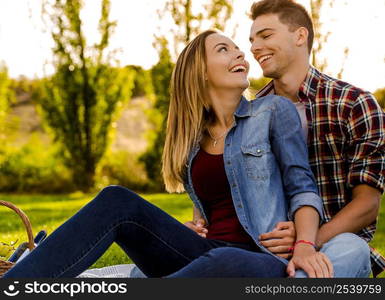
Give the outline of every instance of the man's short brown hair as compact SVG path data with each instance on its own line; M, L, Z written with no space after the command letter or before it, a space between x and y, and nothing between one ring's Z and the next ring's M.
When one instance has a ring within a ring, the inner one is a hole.
M284 24L288 25L290 31L294 31L300 27L304 27L309 31L308 40L308 49L310 54L313 45L314 33L312 21L308 13L305 8L301 5L297 3L292 0L261 0L263 1L254 2L251 8L251 18L253 21L258 17L262 15L271 14L277 14L280 21Z

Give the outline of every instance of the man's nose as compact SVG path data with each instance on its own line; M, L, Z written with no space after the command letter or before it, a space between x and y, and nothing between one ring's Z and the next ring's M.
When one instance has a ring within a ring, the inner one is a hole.
M250 50L254 55L261 51L262 47L262 43L261 43L257 41L253 41L251 44Z

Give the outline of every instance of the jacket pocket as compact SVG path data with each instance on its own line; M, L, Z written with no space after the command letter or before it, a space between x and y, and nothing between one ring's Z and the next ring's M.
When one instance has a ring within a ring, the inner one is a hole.
M271 158L272 154L269 144L259 144L257 145L241 145L241 149L242 153L244 166L248 177L255 180L266 180L270 176L271 170L271 162L272 164Z

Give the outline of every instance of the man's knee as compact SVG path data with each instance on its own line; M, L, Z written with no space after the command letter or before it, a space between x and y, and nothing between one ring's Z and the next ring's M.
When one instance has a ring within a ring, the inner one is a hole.
M368 245L366 241L355 234L351 233L343 233L336 236L323 245L323 249L334 248L339 252L344 253L350 256L355 257L360 257L369 259L370 255L370 250Z
M336 236L323 245L320 252L324 252L332 262L335 270L336 277L368 277L370 273L370 250L367 242L358 236L352 233L343 233Z

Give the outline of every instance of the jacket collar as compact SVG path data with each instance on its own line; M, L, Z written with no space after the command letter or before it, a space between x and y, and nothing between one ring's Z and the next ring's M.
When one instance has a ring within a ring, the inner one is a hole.
M241 99L241 100L234 114L237 117L246 117L251 116L252 112L252 105L251 101L248 101L243 95Z

